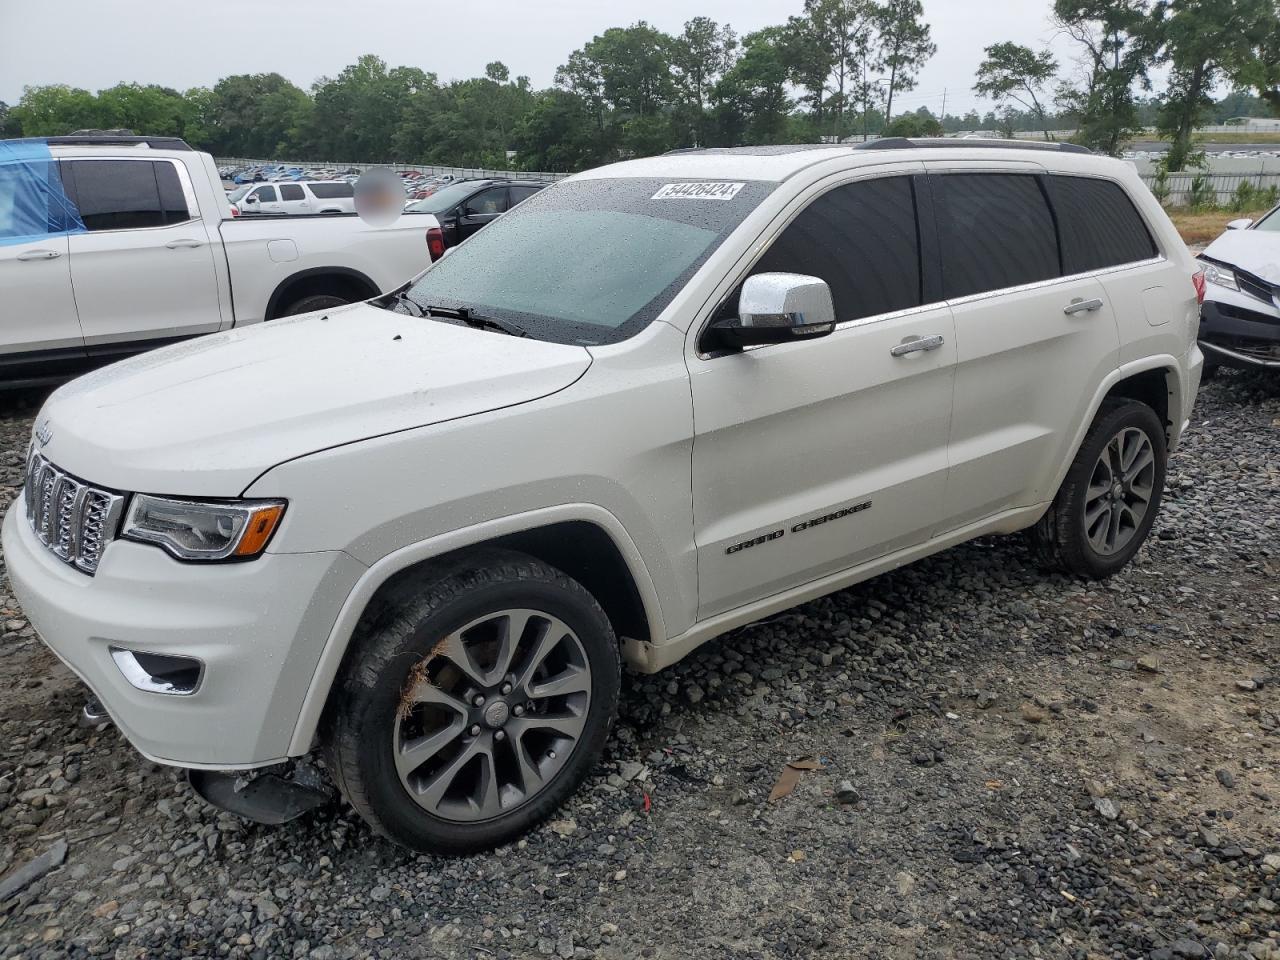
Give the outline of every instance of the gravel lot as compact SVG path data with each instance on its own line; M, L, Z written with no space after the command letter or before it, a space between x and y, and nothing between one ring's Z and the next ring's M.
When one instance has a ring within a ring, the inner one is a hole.
M178 773L143 762L112 728L83 729L74 722L84 691L35 639L4 585L0 597L0 876L42 855L59 864L0 902L0 957L521 958L975 957L1280 959L1280 380L1226 373L1202 391L1192 433L1172 462L1169 494L1154 537L1129 570L1100 586L1037 572L1017 537L978 542L731 634L661 675L626 678L622 715L604 764L555 821L494 854L449 862L408 855L372 837L350 811L333 806L275 830L241 822L201 804ZM0 419L0 504L15 496L36 397L8 398ZM815 757L789 797L766 800L785 762Z

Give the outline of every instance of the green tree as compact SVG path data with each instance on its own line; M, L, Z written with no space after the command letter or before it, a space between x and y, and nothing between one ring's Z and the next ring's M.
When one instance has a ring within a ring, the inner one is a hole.
M122 83L112 87L99 91L96 98L99 121L104 128L118 128L129 129L140 135L171 136L185 136L190 107L183 95L174 89L134 83Z
M517 124L513 141L518 153L518 163L523 169L546 171L578 171L605 162L612 146L600 138L593 107L580 96L567 90L552 89L533 95L531 106Z
M25 86L21 99L10 111L11 122L16 122L27 137L39 137L64 135L79 129L95 129L104 127L96 98L89 91L64 85Z
M1148 0L1054 0L1054 22L1082 48L1084 76L1082 85L1063 85L1058 94L1059 104L1079 118L1077 140L1087 146L1117 156L1122 144L1140 130L1135 88L1150 89L1148 70L1162 42L1162 22L1163 0L1154 8Z
M393 142L410 99L418 92L435 84L435 77L415 67L397 67L389 69L381 58L366 53L334 78L322 78L313 85L314 106L307 129L307 138L313 149L331 159L382 162L390 160L393 154Z
M790 102L787 92L789 73L784 56L785 28L772 27L747 35L743 41L743 54L716 86L714 93L717 142L723 145L778 143L788 139Z
M557 71L556 82L580 96L593 106L602 140L614 141L627 154L641 154L668 147L671 140L669 128L661 137L657 132L664 122L653 119L668 110L675 100L675 80L669 65L673 54L674 40L669 36L641 21L626 28L610 28L573 53L566 64ZM629 123L636 118L647 118L644 124Z
M925 107L920 107L917 111L900 115L885 126L881 134L886 137L934 137L943 135L943 128L938 119Z
M889 72L886 96L885 116L891 119L894 95L897 90L908 91L914 89L917 70L936 53L937 47L931 40L930 26L923 20L923 9L920 0L887 0L876 8L873 15L880 49L880 59Z
M17 119L12 113L11 109L7 103L0 101L0 139L18 137L22 135L21 125Z
M270 158L309 148L303 141L303 132L312 108L311 97L278 73L233 75L221 79L212 89L211 101L202 105L203 125L212 142L210 148L221 155L230 156Z
M1003 42L986 47L985 58L979 66L974 91L980 95L992 99L998 104L1013 101L1035 114L1047 141L1051 139L1042 100L1046 86L1057 73L1059 63L1048 49L1037 52L1025 46L1010 42Z
M675 70L678 90L686 116L691 115L692 121L685 124L690 135L687 140L692 144L705 145L707 138L707 107L712 89L732 66L738 44L736 36L731 27L700 16L686 22L682 33L673 39L671 63Z
M870 96L870 87L865 78L868 70L877 70L882 66L878 48L872 44L879 10L873 0L805 0L805 9L815 41L813 46L825 51L818 62L831 65L826 87L830 92L828 106L834 114L831 131L838 136L848 132L844 124L845 113L851 102L866 103ZM851 95L851 89L858 91Z
M1172 173L1183 170L1192 154L1191 135L1213 103L1210 93L1225 71L1235 70L1252 58L1247 36L1251 19L1257 15L1259 4L1253 0L1169 0L1164 27L1165 51L1163 59L1170 67L1167 93L1158 118L1158 128L1162 136L1171 140L1167 166Z
M1275 0L1254 0L1246 6L1242 39L1248 50L1247 55L1236 60L1227 69L1230 79L1238 88L1254 90L1268 104L1272 115L1280 114L1280 18Z

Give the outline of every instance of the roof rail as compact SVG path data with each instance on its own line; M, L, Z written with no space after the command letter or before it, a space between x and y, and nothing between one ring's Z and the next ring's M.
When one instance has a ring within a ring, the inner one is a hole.
M1077 144L1057 142L1047 142L986 138L963 139L951 138L921 138L889 137L852 145L857 150L960 148L1014 149L1068 153L1093 154L1092 150Z
M51 146L144 146L156 149L182 150L189 151L193 149L184 139L174 137L117 135L87 134L74 134L61 136L22 138L5 142L45 143Z

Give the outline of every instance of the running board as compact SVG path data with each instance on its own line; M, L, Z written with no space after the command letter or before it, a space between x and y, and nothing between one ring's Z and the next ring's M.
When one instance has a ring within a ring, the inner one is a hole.
M268 768L264 771L228 771L193 769L187 770L189 782L197 794L209 804L255 822L270 825L283 824L334 799L334 791L326 782L319 769L303 760Z

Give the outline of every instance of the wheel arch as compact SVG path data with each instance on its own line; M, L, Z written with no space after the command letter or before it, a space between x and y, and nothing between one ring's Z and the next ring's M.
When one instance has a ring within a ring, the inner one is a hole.
M294 273L280 282L269 297L264 316L265 320L275 319L286 305L302 297L320 293L334 293L338 295L357 294L351 298L355 302L379 295L381 291L376 283L366 274L353 268L337 266L325 266L305 269Z
M1046 509L1063 482L1082 445L1090 427L1107 401L1113 399L1135 399L1152 406L1164 424L1168 452L1175 450L1181 431L1181 414L1185 388L1177 359L1169 355L1153 355L1117 367L1099 384L1082 420L1077 424L1075 434L1053 480L1050 497L1043 505Z
M600 603L619 638L660 642L666 635L658 596L640 553L620 521L604 508L587 503L549 508L481 524L405 546L372 565L351 590L324 645L301 708L290 743L289 755L294 756L309 752L359 622L402 591L411 591L432 568L453 558L464 562L467 552L484 547L498 547L528 553L578 579Z

